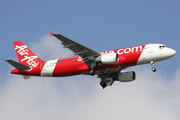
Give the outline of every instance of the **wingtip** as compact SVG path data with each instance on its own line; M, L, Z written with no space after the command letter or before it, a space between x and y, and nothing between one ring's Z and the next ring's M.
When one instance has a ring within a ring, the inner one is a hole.
M51 36L54 36L55 33L50 32Z

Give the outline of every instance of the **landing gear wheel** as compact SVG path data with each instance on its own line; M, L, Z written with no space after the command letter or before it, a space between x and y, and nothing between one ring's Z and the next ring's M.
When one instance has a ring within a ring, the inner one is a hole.
M156 68L153 67L152 70L154 72L156 72Z
M92 68L90 71L89 69L89 74L92 76L96 75L95 74L95 72Z
M154 61L151 61L152 69L153 72L156 72L156 68L154 67L155 65L154 66Z
M107 86L106 82L102 81L101 80L100 84L103 88L103 89Z

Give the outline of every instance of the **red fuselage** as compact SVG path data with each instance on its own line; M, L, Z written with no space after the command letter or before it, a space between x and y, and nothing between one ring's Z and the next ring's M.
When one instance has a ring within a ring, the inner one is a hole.
M26 71L14 69L11 73L16 74L26 75L37 76L42 76L49 77L47 76L60 77L70 76L74 75L83 74L89 75L88 71L91 69L83 61L80 56L72 56L74 57L63 58L55 60L45 61L38 62L38 65L31 70L30 71ZM138 46L132 47L119 49L102 52L99 53L103 54L112 53L117 53L119 57L119 59L117 63L109 65L106 65L100 64L94 67L95 72L97 75L105 73L110 73L114 72L119 71L128 67L136 65L139 58L145 46L146 45L140 45L142 46ZM16 51L18 55L18 48ZM32 60L31 62L36 62ZM22 56L21 55L22 58L21 59L24 57Z

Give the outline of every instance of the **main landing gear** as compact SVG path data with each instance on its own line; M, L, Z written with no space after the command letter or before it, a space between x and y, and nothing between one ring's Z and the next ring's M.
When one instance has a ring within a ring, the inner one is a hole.
M93 76L95 75L95 71L92 69L90 69L89 72L90 75Z
M107 85L105 81L101 81L100 84L102 86L103 90Z
M89 73L92 77L93 76L95 75L95 71L93 69L94 66L96 66L96 64L93 60L91 63L91 70L90 68Z
M153 72L156 72L156 68L154 66L154 61L151 61L152 69Z

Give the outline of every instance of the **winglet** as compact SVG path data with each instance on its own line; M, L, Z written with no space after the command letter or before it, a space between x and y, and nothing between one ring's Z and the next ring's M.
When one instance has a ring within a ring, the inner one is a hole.
M55 33L50 32L51 36L54 36Z

